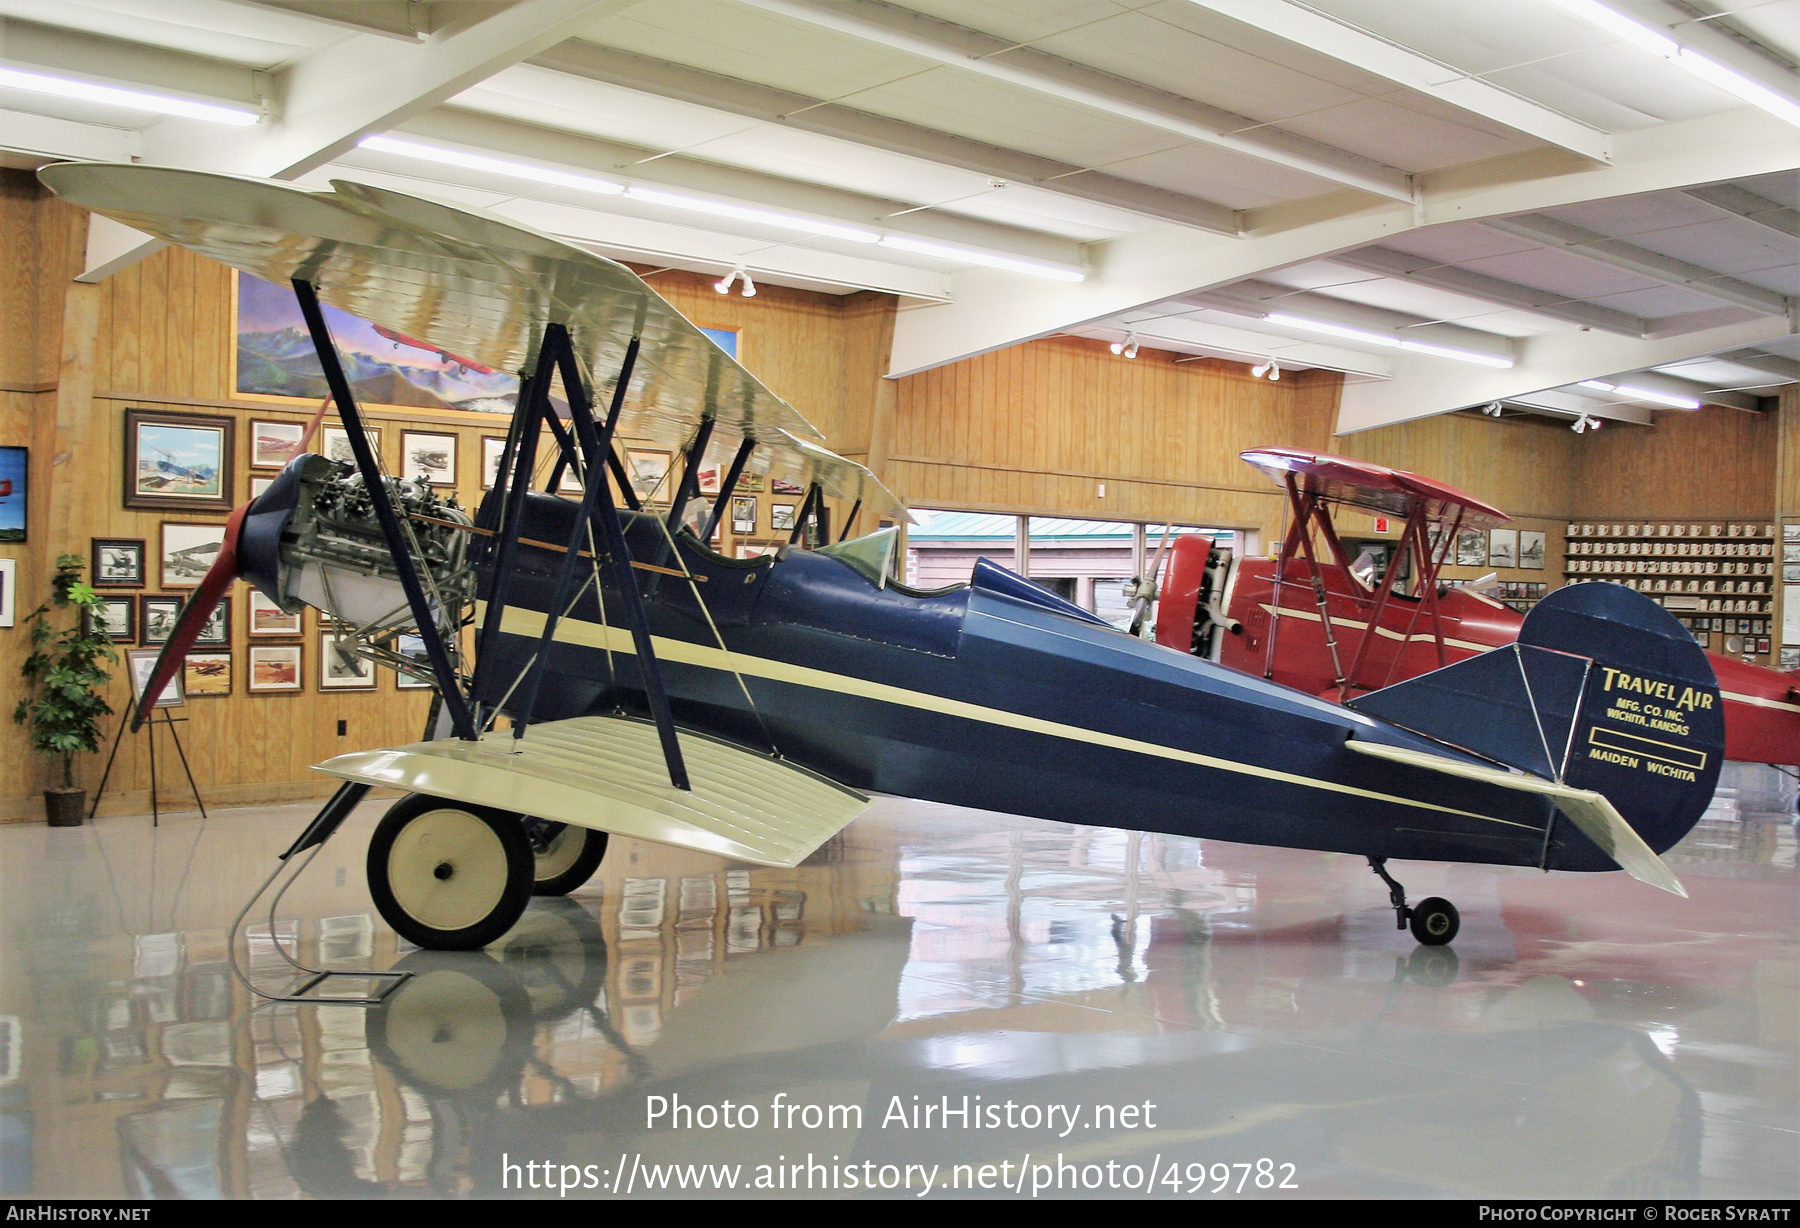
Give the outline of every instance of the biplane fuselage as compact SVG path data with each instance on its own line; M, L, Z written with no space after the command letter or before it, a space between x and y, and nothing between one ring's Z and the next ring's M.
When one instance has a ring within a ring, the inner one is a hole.
M1006 570L983 561L970 585L927 595L875 582L836 557L795 550L753 560L727 560L684 532L677 540L725 645L720 649L685 580L658 575L644 586L663 677L678 721L746 746L778 749L781 756L855 788L1063 821L1385 857L1603 870L1614 864L1566 823L1546 837L1551 810L1545 799L1370 760L1345 748L1351 737L1442 755L1444 745L1320 699L1128 636ZM560 624L534 721L566 719L630 707L644 684L616 611L606 620L589 590ZM554 551L522 548L499 643L477 646L495 660L493 678L511 680L535 651L562 556ZM576 503L534 493L521 536L542 541L566 539ZM626 513L634 558L672 563L655 519ZM757 707L749 710L733 671L741 673Z

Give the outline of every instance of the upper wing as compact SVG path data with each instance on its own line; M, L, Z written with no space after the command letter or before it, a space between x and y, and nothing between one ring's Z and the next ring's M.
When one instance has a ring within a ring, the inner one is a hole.
M1353 739L1345 744L1354 751L1505 788L1538 793L1550 798L1561 812L1633 878L1686 898L1687 893L1669 867L1643 840L1606 797L1595 791L1577 789L1527 774L1460 761L1431 753Z
M269 281L309 280L325 303L500 370L528 371L547 323L566 326L598 400L608 399L631 338L640 338L640 355L621 422L621 434L680 450L705 416L715 418L712 447L725 453L747 437L760 445L750 467L807 485L816 480L830 496L861 501L870 515L906 518L904 506L869 470L822 447L823 434L734 360L632 271L613 261L499 217L342 180L327 191L256 179L171 168L109 163L65 163L46 167L39 176L59 197Z

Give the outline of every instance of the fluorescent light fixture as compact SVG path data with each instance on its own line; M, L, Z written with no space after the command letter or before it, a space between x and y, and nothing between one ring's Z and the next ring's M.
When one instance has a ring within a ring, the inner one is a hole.
M630 198L665 207L755 223L781 229L835 238L858 243L876 243L881 236L871 230L752 207L705 199L632 184L624 193Z
M8 88L235 126L254 126L262 118L257 111L96 84L91 82L50 76L0 67L0 87Z
M1678 409L1693 411L1702 409L1702 402L1695 399L1624 384L1615 384L1594 380L1587 380L1579 382L1578 387L1610 393L1629 399L1646 401Z
M1800 126L1800 107L1794 101L1687 47L1660 31L1645 25L1594 0L1552 0L1565 10L1662 58L1666 59L1699 78L1796 126Z
M619 195L625 190L622 185L603 179L452 149L381 136L368 136L358 142L359 147L399 156L603 195Z
M895 249L957 262L984 266L1072 283L1085 281L1085 274L1075 270L999 254L938 243L889 233L880 238L880 244Z
M1263 317L1266 321L1299 329L1390 348L1394 348L1491 367L1505 369L1513 367L1515 362L1509 357L1471 351L1398 337L1393 335L1303 318L1272 311Z

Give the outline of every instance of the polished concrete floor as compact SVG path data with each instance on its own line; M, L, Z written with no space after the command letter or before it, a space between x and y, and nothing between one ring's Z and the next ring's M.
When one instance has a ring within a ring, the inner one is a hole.
M260 1004L232 978L226 932L243 901L311 812L305 806L106 821L78 830L0 827L0 1194L54 1197L482 1197L611 1196L736 1190L743 1196L900 1195L1071 1196L1236 1196L1793 1197L1800 1193L1800 897L1791 799L1757 795L1746 777L1669 858L1693 897L1685 902L1627 879L1462 866L1396 865L1413 896L1445 895L1462 909L1462 933L1450 949L1424 950L1395 930L1383 887L1357 859L1052 824L888 799L795 871L771 871L620 840L596 880L568 899L537 902L507 941L483 954L410 952L375 916L362 878L366 836L382 806L367 804L238 948L257 983L273 990L291 981L271 939L297 943L301 959L340 968L401 966L416 973L380 1007Z

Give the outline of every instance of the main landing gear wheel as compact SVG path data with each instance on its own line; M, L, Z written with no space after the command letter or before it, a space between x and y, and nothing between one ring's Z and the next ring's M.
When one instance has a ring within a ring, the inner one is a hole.
M412 795L394 804L379 823L370 842L367 863L368 886L379 913L401 936L428 950L475 950L496 940L514 925L530 900L534 882L532 846L516 814L424 795Z
M1442 946L1451 942L1459 931L1460 919L1457 909L1448 901L1439 897L1429 897L1410 909L1409 923L1412 934L1419 943L1425 946Z
M1444 946L1454 939L1460 928L1459 912L1449 901L1439 897L1429 897L1416 906L1410 907L1406 903L1404 887L1386 871L1386 857L1368 857L1371 868L1389 888L1391 904L1395 911L1397 928L1410 928L1415 939L1424 946Z
M609 834L583 827L527 817L524 826L534 853L534 882L532 894L536 896L562 896L583 886L597 870L607 850Z

